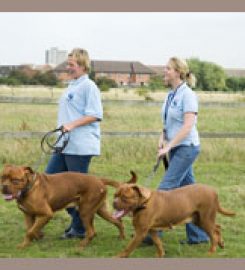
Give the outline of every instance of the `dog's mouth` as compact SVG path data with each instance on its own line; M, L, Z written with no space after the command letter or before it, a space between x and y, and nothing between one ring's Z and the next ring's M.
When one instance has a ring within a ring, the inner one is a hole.
M3 196L6 201L10 201L16 198L14 196L13 194L3 194Z
M19 192L17 194L7 193L3 193L3 197L5 201L10 201L16 199L18 199L19 195L20 197L21 191L17 191Z
M113 213L113 217L116 219L120 219L129 213L129 210L123 209L119 209L121 210L117 210Z

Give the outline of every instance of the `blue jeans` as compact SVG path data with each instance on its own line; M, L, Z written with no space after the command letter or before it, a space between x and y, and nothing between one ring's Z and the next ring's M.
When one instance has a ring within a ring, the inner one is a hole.
M71 171L76 172L87 173L92 156L91 155L83 156L78 155L60 154L53 154L48 164L45 172L48 174L52 174L62 172ZM79 213L73 206L72 208L68 208L66 209L68 213L72 218L72 222L71 223L70 228L72 228L77 232L83 234L85 231L85 229L79 215Z
M195 179L194 178L192 165L198 155L200 151L200 146L186 146L178 146L172 149L169 154L169 166L162 180L159 185L158 190L169 190L195 183ZM194 243L199 242L208 241L209 239L208 235L203 230L196 226L192 223L186 224L187 241Z

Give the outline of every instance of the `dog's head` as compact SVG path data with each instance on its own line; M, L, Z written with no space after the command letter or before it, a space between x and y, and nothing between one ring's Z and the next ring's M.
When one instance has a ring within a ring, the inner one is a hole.
M28 184L30 180L30 176L33 174L33 170L29 167L21 166L9 165L5 165L2 172L1 177L2 194L4 195L5 200L10 200L17 199L26 185Z
M151 191L148 189L135 184L127 183L125 183L120 185L116 192L114 196L113 207L117 210L115 214L114 215L115 218L119 219L126 215L128 213L137 209L138 209L144 205L144 203L148 201L151 195Z

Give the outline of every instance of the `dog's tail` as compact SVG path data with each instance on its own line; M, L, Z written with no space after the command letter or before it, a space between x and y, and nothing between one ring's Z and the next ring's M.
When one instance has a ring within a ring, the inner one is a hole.
M131 179L128 181L126 182L129 184L133 184L137 182L137 176L135 172L131 170L130 172L131 174Z
M230 216L231 217L236 215L236 213L230 210L228 210L222 207L218 201L218 209L217 209L219 213L224 214L222 215Z
M102 178L101 177L101 181L106 185L112 186L116 188L120 188L118 187L123 183L117 182L118 181ZM137 176L135 172L134 171L130 171L131 175L131 179L125 183L132 184L136 183L137 179Z

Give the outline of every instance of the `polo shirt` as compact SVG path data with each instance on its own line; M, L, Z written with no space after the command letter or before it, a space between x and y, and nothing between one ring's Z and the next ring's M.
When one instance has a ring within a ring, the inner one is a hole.
M168 94L163 104L161 114L164 127L166 131L166 140L171 141L176 135L182 127L184 123L184 114L188 112L192 112L196 113L195 122L189 134L176 146L181 145L199 145L200 141L199 136L196 125L197 125L198 102L197 97L193 90L184 82L182 85L177 88L177 90L171 89ZM170 101L168 108L167 115L166 114L166 106L168 101Z
M98 121L82 126L77 127L70 131L70 139L67 146L62 152L66 154L81 155L100 155L100 121L103 117L103 110L101 102L100 92L98 88L94 82L90 80L87 74L85 74L75 80L70 81L68 87L60 98L59 102L58 115L58 119L57 123L59 127L60 126L81 118L81 117L90 116L96 117Z

